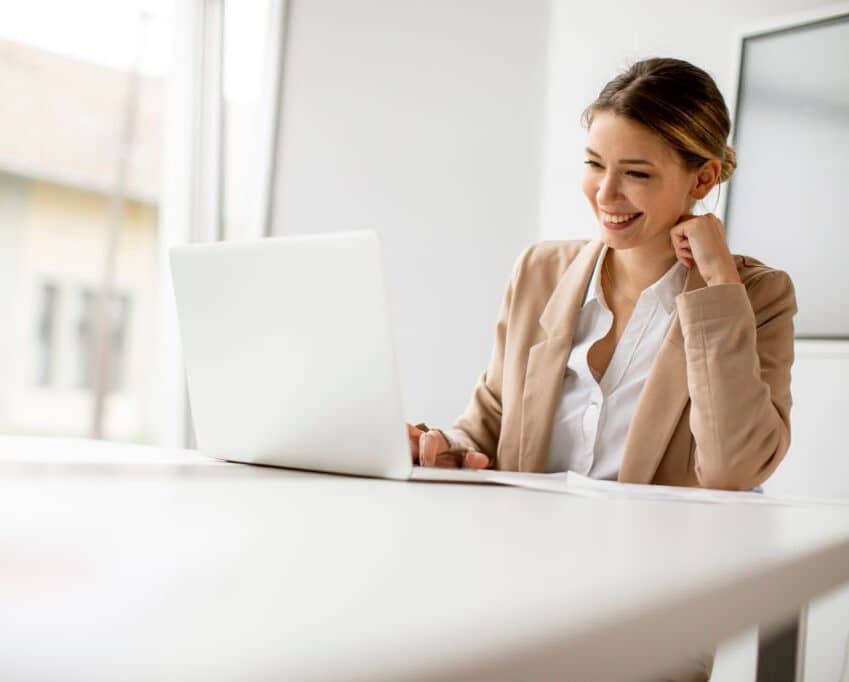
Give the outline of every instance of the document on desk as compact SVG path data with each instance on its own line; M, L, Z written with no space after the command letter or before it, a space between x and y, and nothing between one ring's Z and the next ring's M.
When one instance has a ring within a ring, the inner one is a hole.
M439 469L431 469L433 476L429 476L426 468L416 467L415 480L446 481L505 485L595 498L682 501L729 504L814 505L826 505L849 506L849 500L778 497L750 491L733 491L688 487L624 483L613 481L593 479L573 472L562 472L549 474L487 470L453 470L449 478L444 476Z

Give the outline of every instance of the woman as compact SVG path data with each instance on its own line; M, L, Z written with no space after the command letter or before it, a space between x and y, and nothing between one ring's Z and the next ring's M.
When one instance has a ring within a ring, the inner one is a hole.
M709 75L687 62L671 59L651 59L639 62L607 84L583 114L588 133L583 190L600 225L600 239L593 241L550 241L532 245L517 260L500 310L493 353L466 409L450 430L408 425L412 455L420 464L542 472L572 470L589 476L620 481L743 490L762 484L777 467L790 445L790 370L793 359L793 317L796 307L792 282L786 273L729 252L721 221L712 214L693 216L693 205L731 175L736 165L734 150L726 144L731 124L723 98Z

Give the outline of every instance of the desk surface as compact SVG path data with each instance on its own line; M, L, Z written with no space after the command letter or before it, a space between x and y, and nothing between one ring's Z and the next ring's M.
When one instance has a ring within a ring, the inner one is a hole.
M548 679L555 671L564 679L634 679L653 672L688 651L710 646L750 624L787 617L813 597L849 580L849 510L597 499L496 486L400 482L326 475L215 462L190 452L86 442L0 437L0 670L3 678L21 680L269 680Z

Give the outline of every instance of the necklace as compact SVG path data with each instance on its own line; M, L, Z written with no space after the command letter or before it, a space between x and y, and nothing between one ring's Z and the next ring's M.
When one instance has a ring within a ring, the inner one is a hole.
M606 275L611 285L612 292L619 293L627 302L633 306L635 306L636 302L621 291L617 288L615 283L608 268L607 260L607 256L606 254L603 263L603 268Z

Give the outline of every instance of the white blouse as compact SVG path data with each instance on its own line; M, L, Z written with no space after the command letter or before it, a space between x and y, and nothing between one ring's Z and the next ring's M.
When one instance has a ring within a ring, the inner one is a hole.
M677 261L661 278L642 292L604 374L597 380L587 361L587 353L593 344L606 336L612 326L613 316L605 300L601 284L601 268L608 249L605 245L600 253L579 315L554 421L546 472L572 471L598 479L616 480L623 454L626 436L643 386L676 310L675 297L683 291L688 269Z

